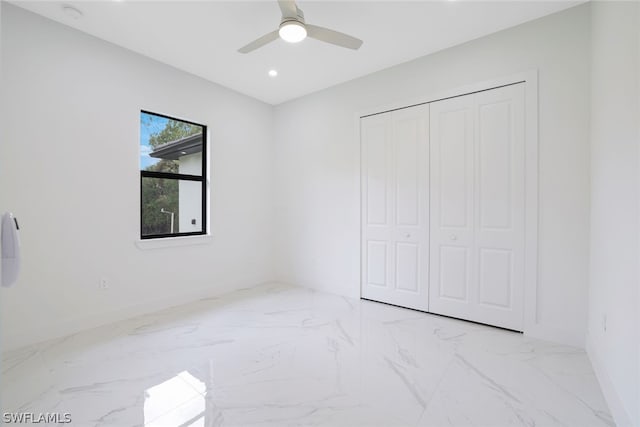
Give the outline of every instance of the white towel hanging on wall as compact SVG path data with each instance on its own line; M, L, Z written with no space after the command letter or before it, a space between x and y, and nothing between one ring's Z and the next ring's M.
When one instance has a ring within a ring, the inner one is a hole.
M0 284L4 287L11 287L16 283L20 269L20 246L18 232L19 228L17 220L11 212L6 212L2 217L0 242L1 250L1 280Z

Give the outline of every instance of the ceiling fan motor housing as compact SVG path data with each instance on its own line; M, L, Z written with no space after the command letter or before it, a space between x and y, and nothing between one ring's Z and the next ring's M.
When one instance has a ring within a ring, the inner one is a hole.
M359 49L362 44L362 40L340 32L323 27L306 24L302 10L295 5L295 0L277 0L282 13L282 18L278 29L267 34L257 39L238 50L238 52L245 54L253 51L279 38L290 43L297 43L303 40L308 36L317 40L339 46L355 50Z

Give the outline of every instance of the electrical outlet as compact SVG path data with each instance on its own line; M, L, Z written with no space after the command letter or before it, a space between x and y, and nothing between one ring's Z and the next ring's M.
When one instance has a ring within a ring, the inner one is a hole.
M108 289L109 287L109 283L107 278L104 277L100 279L99 284L99 288L102 289Z
M605 313L602 317L602 328L605 333L607 330L607 316Z

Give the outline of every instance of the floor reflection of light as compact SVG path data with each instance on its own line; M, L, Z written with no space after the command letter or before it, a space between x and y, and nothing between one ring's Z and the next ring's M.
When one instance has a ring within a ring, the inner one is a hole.
M170 379L145 391L144 414L145 426L161 427L190 426L204 426L205 402L206 385L187 371L183 371Z

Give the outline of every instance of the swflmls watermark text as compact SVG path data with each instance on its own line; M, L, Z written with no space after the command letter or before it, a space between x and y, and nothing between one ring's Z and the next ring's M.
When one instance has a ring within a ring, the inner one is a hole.
M2 419L5 424L47 424L51 423L60 424L72 423L72 418L70 413L48 413L50 412L43 413L21 412L3 412Z

